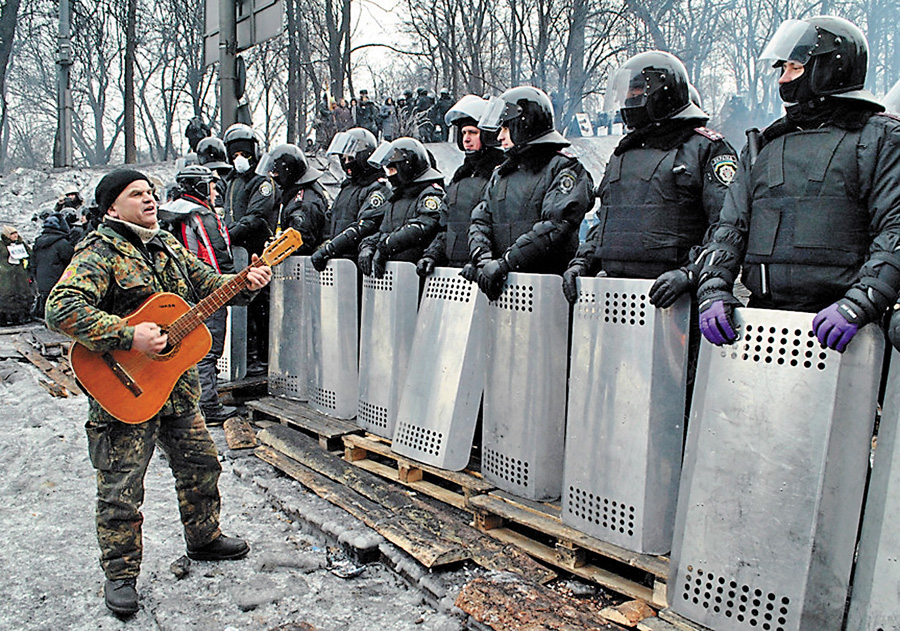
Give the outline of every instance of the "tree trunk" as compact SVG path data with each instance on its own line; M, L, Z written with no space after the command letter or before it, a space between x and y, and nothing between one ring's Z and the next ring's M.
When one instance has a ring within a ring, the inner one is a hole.
M6 161L6 149L8 145L8 116L6 96L6 77L15 34L18 13L21 0L6 0L0 12L0 172L4 169Z
M125 142L124 153L124 160L127 165L137 163L135 120L134 66L135 62L136 40L136 22L137 0L128 0L125 21L124 88L124 138Z

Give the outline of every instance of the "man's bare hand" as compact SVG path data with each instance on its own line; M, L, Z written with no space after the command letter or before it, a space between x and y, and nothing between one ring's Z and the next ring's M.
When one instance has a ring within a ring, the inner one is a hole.
M167 341L167 335L162 332L158 324L150 322L144 322L135 325L132 345L132 349L147 353L159 353L166 347Z
M269 266L261 266L257 267L250 267L247 272L248 289L255 291L261 289L267 285L271 281L272 271ZM255 253L252 257L251 262L255 263L260 259Z

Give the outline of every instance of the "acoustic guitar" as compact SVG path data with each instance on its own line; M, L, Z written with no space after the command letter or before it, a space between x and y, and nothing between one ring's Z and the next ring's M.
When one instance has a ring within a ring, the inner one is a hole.
M193 307L176 294L165 292L154 294L124 319L132 326L144 322L155 322L168 337L167 347L157 355L134 350L92 351L77 342L72 345L69 358L73 371L84 388L104 409L117 419L130 424L142 423L156 415L168 399L178 379L210 351L212 338L203 322L248 285L247 272L253 267L277 265L303 244L300 233L289 227L268 245L260 258Z

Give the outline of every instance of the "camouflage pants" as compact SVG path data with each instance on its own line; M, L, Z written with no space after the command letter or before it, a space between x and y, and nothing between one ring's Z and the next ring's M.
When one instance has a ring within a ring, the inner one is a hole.
M215 447L199 411L183 416L157 416L145 423L132 425L117 421L103 422L90 419L85 427L87 434L91 461L97 473L97 494L96 523L101 565L108 579L137 578L142 558L142 514L140 510L144 497L144 477L157 442L164 451L174 478L185 539L189 547L200 547L219 534L220 496L218 490L218 481L221 470Z

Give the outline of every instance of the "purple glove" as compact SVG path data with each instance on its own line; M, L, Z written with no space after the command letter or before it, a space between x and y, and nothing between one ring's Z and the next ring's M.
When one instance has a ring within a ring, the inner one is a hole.
M820 311L813 320L812 328L818 340L824 345L839 352L843 352L846 346L857 332L861 321L860 310L851 303L842 299Z
M723 299L707 299L700 304L699 323L701 332L708 341L716 345L732 344L737 338L733 318L734 304L729 304Z

